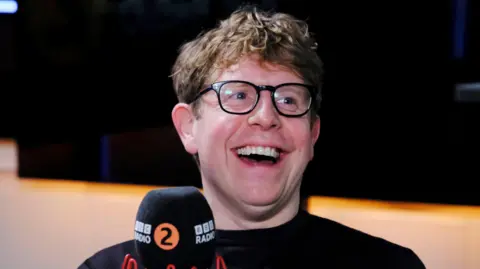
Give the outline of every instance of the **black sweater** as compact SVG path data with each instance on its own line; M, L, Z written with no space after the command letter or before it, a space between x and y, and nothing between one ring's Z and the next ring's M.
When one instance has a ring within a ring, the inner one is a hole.
M327 268L402 269L426 269L418 257L412 250L348 227L330 220L312 215L304 211L300 211L298 215L288 223L275 228L241 231L216 230L217 252L217 257L212 260L212 269L267 269L287 268L291 269L310 268ZM104 249L96 253L81 264L77 269L121 269L125 255L130 254L138 261L138 257L135 252L133 239ZM145 269L139 263L138 269Z

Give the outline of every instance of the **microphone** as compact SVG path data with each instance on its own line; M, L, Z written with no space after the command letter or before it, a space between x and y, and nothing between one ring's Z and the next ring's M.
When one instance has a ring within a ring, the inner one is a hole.
M156 189L148 192L141 202L137 213L135 225L135 248L142 265L149 269L206 269L210 268L215 257L215 226L212 211L202 193L196 187L175 187L164 189Z

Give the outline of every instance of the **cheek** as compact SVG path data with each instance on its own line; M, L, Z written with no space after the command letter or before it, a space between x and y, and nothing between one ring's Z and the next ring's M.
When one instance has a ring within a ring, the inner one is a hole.
M298 124L294 124L290 129L292 138L292 141L294 141L296 149L301 152L306 152L304 153L310 154L313 148L312 145L312 132L311 128L309 124L299 123Z
M238 118L227 115L223 115L226 113L212 113L210 114L205 114L201 122L197 127L197 131L196 138L199 149L203 152L204 155L209 155L217 153L220 150L226 149L228 145L228 142L238 129L240 123Z

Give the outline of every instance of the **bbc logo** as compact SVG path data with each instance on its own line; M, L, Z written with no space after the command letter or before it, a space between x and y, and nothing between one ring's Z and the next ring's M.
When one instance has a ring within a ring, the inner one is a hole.
M138 221L136 221L135 226L135 231L148 235L150 235L152 226L150 224L146 224L142 222Z
M197 236L200 235L207 233L208 233L214 230L214 227L213 220L209 220L211 221L205 222L205 223L194 226L195 232L195 233Z

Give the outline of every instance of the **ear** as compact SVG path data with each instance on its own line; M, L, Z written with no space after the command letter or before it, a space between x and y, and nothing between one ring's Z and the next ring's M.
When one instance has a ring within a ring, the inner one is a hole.
M172 120L175 128L183 144L186 151L192 155L197 153L198 149L195 141L194 130L194 124L195 118L193 112L191 108L188 104L183 103L179 103L173 108L172 113Z
M310 160L312 160L314 156L314 147L316 143L318 140L320 132L320 117L317 115L316 115L313 123L312 124L311 133L312 137L311 135L312 142L311 140L312 146L312 148Z

